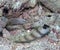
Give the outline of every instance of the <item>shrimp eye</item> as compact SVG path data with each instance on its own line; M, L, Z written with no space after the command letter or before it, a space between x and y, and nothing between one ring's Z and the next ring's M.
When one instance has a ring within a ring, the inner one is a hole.
M47 17L51 17L51 15L47 15Z
M44 24L43 28L45 29L49 28L49 26L45 24Z

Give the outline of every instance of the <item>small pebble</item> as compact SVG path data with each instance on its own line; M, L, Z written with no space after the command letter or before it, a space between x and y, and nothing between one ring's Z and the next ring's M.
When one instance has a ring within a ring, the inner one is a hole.
M4 29L3 29L2 34L3 32L3 37L5 38L9 38L10 36L10 32L8 30Z

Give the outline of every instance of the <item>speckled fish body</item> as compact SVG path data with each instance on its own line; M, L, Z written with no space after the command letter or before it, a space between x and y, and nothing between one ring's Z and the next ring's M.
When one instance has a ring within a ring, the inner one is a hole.
M25 19L17 18L12 18L8 21L13 25L23 24L27 22Z

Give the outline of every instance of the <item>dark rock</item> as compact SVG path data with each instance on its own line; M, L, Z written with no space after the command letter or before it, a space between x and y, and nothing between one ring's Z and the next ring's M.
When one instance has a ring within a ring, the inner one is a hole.
M8 14L9 10L6 6L5 8L4 6L3 13Z
M0 36L3 37L3 33L1 32L0 31Z

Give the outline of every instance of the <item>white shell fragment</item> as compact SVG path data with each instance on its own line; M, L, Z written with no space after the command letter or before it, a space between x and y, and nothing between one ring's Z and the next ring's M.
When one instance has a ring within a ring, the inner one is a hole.
M39 5L38 14L41 15L43 10L41 5L40 7Z
M29 2L29 6L34 7L36 5L37 1L38 0L30 0Z
M14 9L17 9L21 7L22 3L18 1L17 3L16 1L15 5L14 3L12 7Z
M23 3L27 2L29 0L19 0L16 2L11 2L13 3L12 8L15 9L20 9Z

